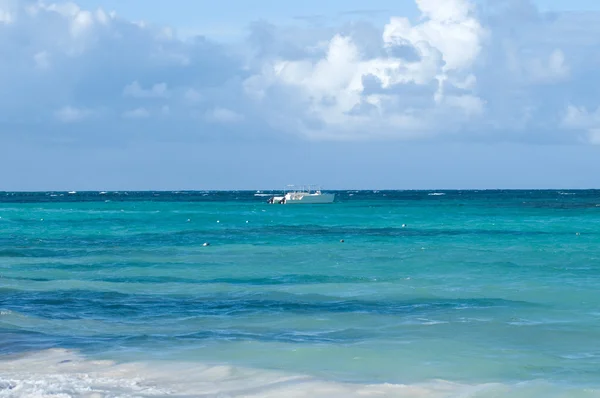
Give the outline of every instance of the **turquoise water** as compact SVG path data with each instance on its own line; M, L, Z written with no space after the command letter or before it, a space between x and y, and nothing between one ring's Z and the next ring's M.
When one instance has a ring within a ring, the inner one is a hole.
M235 396L350 396L361 389L373 389L375 396L527 396L600 397L600 191L451 191L445 192L343 191L332 205L302 206L269 205L253 192L0 193L0 396L30 396L34 393L80 396L96 391L101 396L184 396L211 394ZM139 376L155 390L139 390ZM184 369L193 373L184 380L177 378ZM125 372L123 366L139 366L134 373Z

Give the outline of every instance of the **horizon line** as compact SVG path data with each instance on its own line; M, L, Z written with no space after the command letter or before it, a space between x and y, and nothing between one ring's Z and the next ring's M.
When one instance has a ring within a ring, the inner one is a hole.
M439 191L444 191L448 192L457 191L558 191L562 190L575 191L589 191L600 190L600 187L590 188L569 188L564 187L560 188L350 188L320 189L323 191L335 192L354 191L394 191L398 192ZM262 188L264 189L140 189L123 189L117 190L109 189L91 190L87 189L83 190L77 190L73 189L69 190L0 190L0 193L47 193L51 192L66 193L74 192L77 193L101 193L138 192L142 193L147 192L163 192L167 193L188 192L247 192L282 191L282 189Z

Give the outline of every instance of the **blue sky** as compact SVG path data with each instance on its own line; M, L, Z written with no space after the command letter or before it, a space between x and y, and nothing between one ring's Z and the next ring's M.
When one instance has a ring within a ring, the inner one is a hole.
M94 8L99 6L113 10L128 18L145 20L175 26L184 31L196 32L218 36L228 39L232 36L238 37L244 33L249 23L256 20L266 20L276 23L298 23L301 17L327 16L328 22L353 19L358 15L369 20L384 21L393 13L400 13L404 15L417 16L417 9L413 1L372 0L368 2L362 0L328 1L311 0L292 2L265 0L250 1L228 0L217 2L202 0L179 0L174 3L168 2L136 0L111 0L107 1L93 0L86 0L79 3ZM352 16L344 14L349 13L360 12Z
M80 0L70 1L0 0L0 51L4 61L0 66L0 148L0 190L251 189L278 188L287 184L315 183L331 189L553 188L599 187L600 151L600 2L545 0L403 0L343 1L220 1Z
M337 0L324 1L320 0L309 0L294 2L267 0L246 1L242 0L224 0L217 2L205 0L177 0L173 2L150 0L81 0L77 3L84 7L93 9L99 7L109 10L114 10L120 15L133 20L143 20L173 26L184 32L207 34L226 40L243 35L249 23L256 20L264 19L276 23L298 23L297 17L312 17L319 16L326 17L327 24L359 18L384 24L391 14L415 18L419 16L418 8L412 0ZM547 11L600 10L600 2L593 0L536 0L535 3L540 10Z

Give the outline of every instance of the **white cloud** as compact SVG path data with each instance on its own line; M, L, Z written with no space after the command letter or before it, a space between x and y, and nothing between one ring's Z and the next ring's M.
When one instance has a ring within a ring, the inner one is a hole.
M541 67L537 67L537 75L551 81L557 79L562 79L568 77L569 73L569 68L566 62L564 53L560 49L556 49L550 54L547 65Z
M56 13L67 19L69 23L69 29L72 36L75 37L85 34L88 30L92 29L97 19L95 15L90 11L81 9L77 4L69 2L61 3L54 3L47 5L43 2L40 1L30 8L30 12L35 13L42 11L48 11ZM105 18L107 14L101 13L96 16L101 18Z
M106 32L101 31L114 19L114 15L108 14L101 10L95 12L83 9L74 2L63 2L49 3L39 0L37 1L16 1L20 8L20 23L27 26L31 23L40 25L30 28L38 31L27 32L34 36L41 33L46 28L51 29L49 37L42 39L53 44L61 51L71 56L79 55L94 46Z
M533 56L521 53L516 53L517 50L508 47L507 52L508 65L514 77L520 77L523 81L531 84L550 83L561 81L569 77L570 70L565 58L564 52L560 49L554 49L548 54L542 54L537 56Z
M244 116L229 109L225 108L218 107L213 109L212 109L206 113L206 118L208 121L222 123L238 123L244 120Z
M10 24L15 22L18 5L17 0L0 0L0 25L5 24Z
M123 113L123 117L131 119L142 119L147 118L150 116L150 112L145 108L141 107L139 108L138 108L126 111Z
M589 143L596 145L600 145L600 106L598 106L596 110L591 112L584 107L578 107L571 105L569 105L566 110L563 120L563 125L567 128L579 132L583 132L586 134L586 138Z
M415 20L392 15L383 27L354 23L338 27L281 27L259 22L252 25L248 41L229 46L200 36L180 39L175 29L127 20L101 9L87 10L73 2L55 2L0 0L0 49L6 55L0 68L0 102L6 123L32 120L30 129L43 131L46 122L77 123L80 139L128 129L122 118L152 118L156 137L166 132L162 121L181 131L197 131L198 123L211 123L211 128L242 136L249 131L260 131L263 138L271 134L287 134L310 140L402 140L434 139L560 141L598 143L600 127L597 94L600 82L595 76L600 66L600 14L543 14L524 1L497 0L490 11L474 0L415 0L421 15Z
M138 81L135 81L125 87L123 91L123 95L138 98L165 98L169 95L168 88L166 83L159 83L155 84L151 87L149 89L145 89L140 85Z
M459 70L471 67L480 52L486 32L474 15L474 5L468 0L417 0L417 4L426 20L419 24L413 26L408 19L394 17L385 28L383 38L386 45L391 47L400 45L411 45L427 56L433 51L439 51L445 64L443 70Z
M445 102L447 105L455 107L465 113L469 116L476 116L482 114L484 110L485 103L479 98L475 96L471 95L461 95L459 96L449 96L445 98Z
M264 93L273 87L282 86L293 89L301 100L301 109L294 109L289 117L297 119L294 125L301 125L304 134L314 139L329 136L360 139L384 137L414 138L416 134L439 129L441 118L447 128L453 129L469 118L484 114L484 102L473 89L476 79L471 70L486 37L486 31L474 17L472 4L465 0L418 0L418 4L426 20L414 26L407 18L393 18L385 27L379 44L386 55L366 59L352 38L338 34L331 39L326 54L316 62L309 59L273 61L271 67L246 80L246 88L253 97L264 100ZM401 92L406 86L431 97L425 106L409 103ZM286 102L270 103L264 107L277 106L272 120L289 124L289 120L279 120ZM370 79L372 87L365 87L364 79ZM446 94L453 91L463 91L459 94Z

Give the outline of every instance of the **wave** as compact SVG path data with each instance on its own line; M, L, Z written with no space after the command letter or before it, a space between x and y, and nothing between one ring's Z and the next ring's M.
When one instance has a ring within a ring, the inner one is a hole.
M212 316L236 318L240 316L261 315L259 316L292 314L303 315L343 314L396 316L403 317L434 317L453 311L469 309L534 308L535 304L527 302L498 299L457 299L425 298L401 300L371 300L345 299L334 296L281 293L256 294L252 291L235 293L231 291L191 298L187 296L153 296L145 294L132 294L104 291L74 290L38 291L35 295L22 291L12 291L10 298L5 301L3 310L17 310L28 307L28 314L47 319L88 319L95 318L121 320L125 317L132 318L146 318L149 314L185 317ZM80 283L73 287L86 287Z
M563 385L546 381L528 381L516 383L463 383L441 380L434 380L411 384L382 383L378 384L338 382L306 375L224 365L213 365L182 361L152 361L121 363L109 360L96 360L85 357L75 351L63 349L52 349L9 358L0 362L0 397L34 396L39 397L77 396L93 397L102 396L139 397L173 396L200 397L315 397L362 397L367 396L407 398L411 397L434 398L466 396L489 397L532 397L551 396L588 397L595 396L590 390L582 387Z

